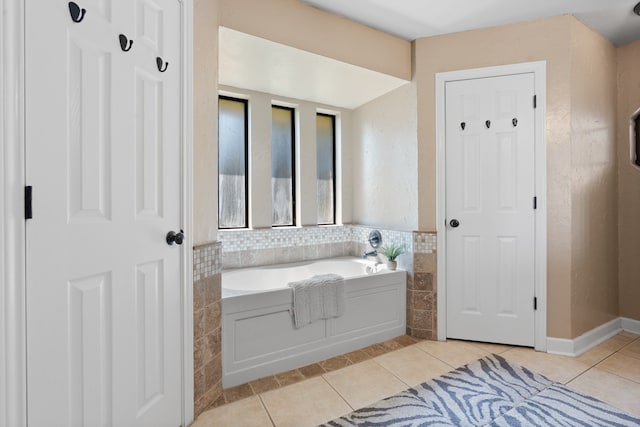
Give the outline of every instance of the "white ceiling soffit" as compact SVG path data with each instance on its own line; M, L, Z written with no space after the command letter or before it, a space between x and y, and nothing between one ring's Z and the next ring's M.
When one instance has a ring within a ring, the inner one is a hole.
M324 104L349 109L356 108L409 82L408 81L298 49L223 27L219 29L219 84Z
M532 20L567 14L571 14L618 46L640 39L640 17L633 14L633 8L639 0L532 0L526 1L504 0L371 0L301 0L307 3L408 40Z

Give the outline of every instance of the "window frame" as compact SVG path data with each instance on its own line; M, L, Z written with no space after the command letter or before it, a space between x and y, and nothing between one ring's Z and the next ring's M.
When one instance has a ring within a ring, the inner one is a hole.
M250 213L249 204L250 199L249 194L250 171L249 166L249 100L247 99L218 94L218 101L223 100L239 102L243 103L244 109L244 149L245 154L244 158L245 178L245 222L244 226L238 227L222 227L220 224L220 188L219 184L220 180L220 158L218 155L218 184L217 188L218 194L217 202L218 208L218 230L234 230L249 229L250 226L249 211ZM219 113L219 109L218 111L218 153L219 151L220 138Z
M271 104L272 112L274 108L285 110L288 110L291 114L291 144L292 186L292 223L285 225L274 225L272 220L272 228L295 227L297 223L296 182L296 171L297 173L296 163L296 108L277 104ZM271 151L273 154L273 140L270 141ZM272 171L272 180L273 178L273 169ZM272 215L273 213L273 205L272 207ZM273 199L273 192L272 194L272 201Z
M333 114L320 112L316 112L316 124L318 116L330 117L332 125L332 140L333 146L332 155L333 183L332 181L333 199L333 205L332 203L333 210L332 214L333 218L333 222L321 223L318 219L317 224L319 226L330 226L338 224L337 223L337 164L336 160L337 156L337 148L336 129L337 115ZM316 177L316 189L317 187L317 183L318 177ZM316 144L317 142L317 130L316 132Z

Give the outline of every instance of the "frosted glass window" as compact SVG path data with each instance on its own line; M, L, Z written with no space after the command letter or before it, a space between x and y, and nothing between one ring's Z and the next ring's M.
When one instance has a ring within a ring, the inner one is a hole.
M247 100L224 97L219 97L218 137L219 159L219 191L218 195L219 211L219 228L247 228L247 196L248 192L247 161L248 146L247 117Z
M318 210L318 224L322 225L335 224L335 116L318 113L316 126L317 136L317 188L318 198L317 202Z
M295 226L295 175L294 171L295 157L295 140L294 109L285 107L272 106L272 130L271 134L272 160L272 205L273 211L272 222L273 226Z

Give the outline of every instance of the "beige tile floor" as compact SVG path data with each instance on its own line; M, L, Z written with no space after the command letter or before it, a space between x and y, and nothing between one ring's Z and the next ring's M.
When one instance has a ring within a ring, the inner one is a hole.
M444 342L422 341L388 353L283 387L267 391L206 411L193 423L191 427L297 427L314 426L345 414L409 387L418 384L491 353L497 353L515 363L525 366L554 380L566 384L572 388L600 399L640 417L640 336L623 332L576 358L553 355L537 352L531 349L451 340Z

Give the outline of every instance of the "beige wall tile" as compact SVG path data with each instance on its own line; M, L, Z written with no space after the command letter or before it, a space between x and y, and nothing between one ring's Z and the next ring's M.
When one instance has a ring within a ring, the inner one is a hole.
M224 395L227 402L229 403L243 399L249 397L253 395L253 391L249 384L244 384L224 390Z
M305 378L309 378L323 374L326 371L319 364L315 363L315 364L308 365L300 368L298 370Z
M288 371L278 374L274 376L280 385L280 386L284 386L299 382L304 379L304 375L296 369Z
M357 350L344 355L353 363L357 363L370 359L371 357L368 353L363 350Z
M341 356L337 356L327 360L319 362L320 366L327 372L333 371L347 366L352 364L351 360L342 354Z
M433 291L433 273L415 273L414 282L414 289L422 291Z
M193 318L194 324L194 342L205 336L206 332L206 327L205 323L206 317L206 313L205 309L201 309L194 312ZM195 304L195 298L194 301Z
M255 380L249 383L253 390L254 394L258 394L275 389L280 387L280 385L274 376L271 376Z

